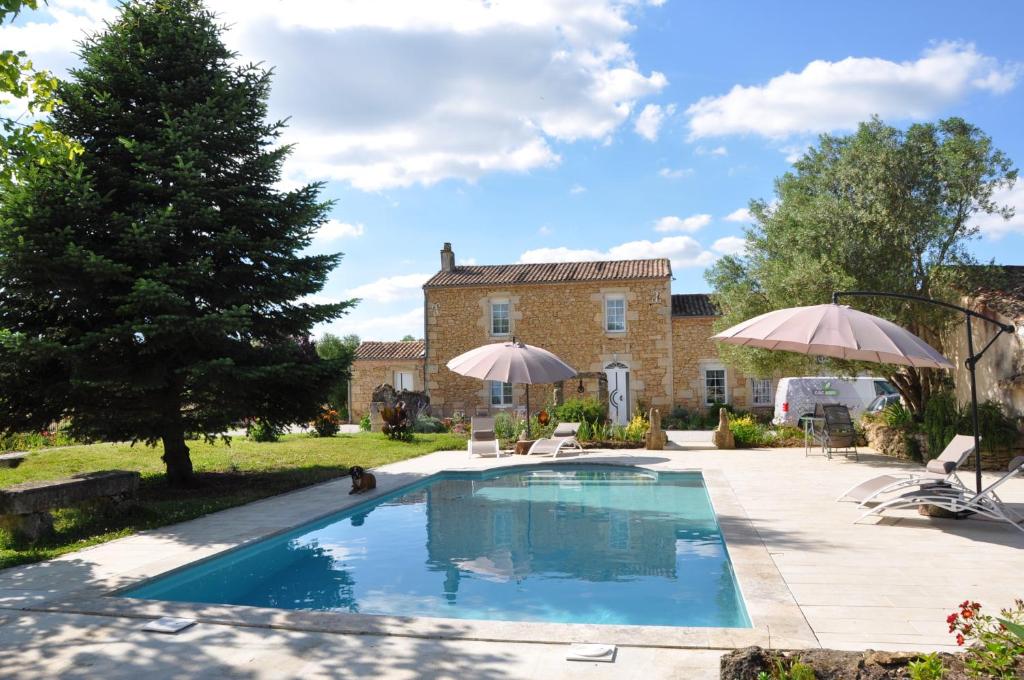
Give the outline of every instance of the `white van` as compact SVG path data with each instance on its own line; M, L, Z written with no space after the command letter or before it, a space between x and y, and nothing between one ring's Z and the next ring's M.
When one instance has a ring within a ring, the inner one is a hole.
M803 417L812 416L818 403L827 404L843 404L848 407L852 418L856 421L870 403L879 395L897 393L893 385L883 378L870 377L843 378L842 377L788 377L779 379L775 397L774 423L799 426Z

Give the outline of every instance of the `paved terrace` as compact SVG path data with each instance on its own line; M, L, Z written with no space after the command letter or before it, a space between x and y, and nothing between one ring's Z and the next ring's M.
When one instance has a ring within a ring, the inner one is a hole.
M926 650L951 648L944 618L954 605L968 597L994 609L1023 594L1024 532L988 521L927 519L909 511L854 526L855 506L835 503L833 497L859 480L903 466L894 460L869 454L857 461L803 457L803 449L715 451L690 435L669 452L599 452L557 460L639 464L654 469L699 469L704 471L756 630L733 634L716 630L525 624L367 616L174 603L149 603L102 596L110 591L325 514L351 503L344 479L80 551L49 562L0 572L0 674L28 678L72 677L395 678L716 678L721 649L754 641L781 647L799 645L857 649ZM464 452L441 452L377 470L382 492L441 469L476 469L527 462L521 457L469 460ZM621 643L615 664L564 662L565 641ZM201 622L174 637L139 631L146 620L162 614L195 615ZM1003 499L1024 510L1024 478L1004 485Z

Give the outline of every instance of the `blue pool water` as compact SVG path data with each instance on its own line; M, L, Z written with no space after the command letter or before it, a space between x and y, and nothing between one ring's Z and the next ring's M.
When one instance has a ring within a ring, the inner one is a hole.
M667 473L589 465L560 465L544 467L521 467L485 473L443 473L383 497L147 583L122 595L136 598L395 615L554 622L686 626L747 627L751 626L701 474Z

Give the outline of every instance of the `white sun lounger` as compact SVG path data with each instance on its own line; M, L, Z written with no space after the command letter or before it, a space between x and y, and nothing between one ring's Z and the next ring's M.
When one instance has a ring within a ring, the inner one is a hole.
M944 482L937 482L924 485L883 502L864 513L854 521L855 523L871 515L879 515L887 510L924 505L933 505L953 513L976 514L992 519L1005 521L1024 533L1024 527L1021 523L1024 519L1009 509L996 494L996 489L1013 477L1024 472L1024 456L1018 456L1011 461L1008 467L1008 472L977 494Z
M528 455L542 454L550 454L555 458L563 449L584 450L575 437L581 423L560 423L555 429L551 437L537 440L528 451Z
M862 505L879 500L879 497L902 490L908 487L943 482L955 488L967 490L966 486L957 475L957 470L970 456L974 450L974 441L972 436L956 435L939 456L928 462L924 470L902 473L891 473L871 478L852 487L838 497L836 501L855 501Z
M500 446L495 431L495 418L474 416L471 422L471 431L468 443L468 452L470 457L487 453L494 453L496 457L500 457L501 453Z

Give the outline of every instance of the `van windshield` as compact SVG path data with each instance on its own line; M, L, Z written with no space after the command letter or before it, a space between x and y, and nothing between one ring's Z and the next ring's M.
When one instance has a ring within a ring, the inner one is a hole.
M874 383L876 395L882 395L897 394L897 391L892 384L884 380L876 380Z

